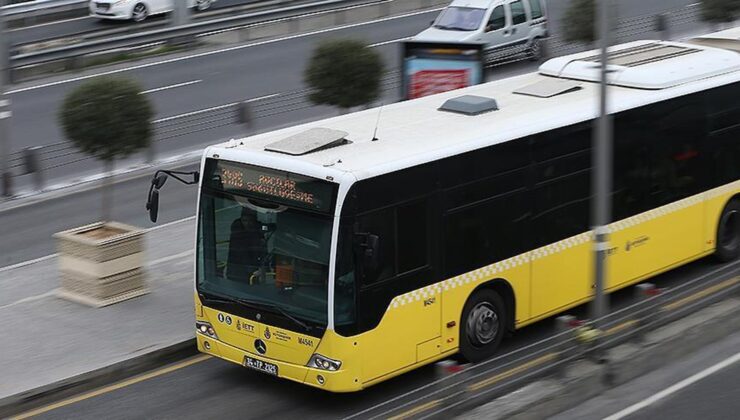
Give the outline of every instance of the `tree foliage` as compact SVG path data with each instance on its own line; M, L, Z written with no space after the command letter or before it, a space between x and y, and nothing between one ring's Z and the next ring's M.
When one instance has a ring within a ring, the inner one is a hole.
M384 65L379 54L369 48L362 42L353 40L330 40L319 45L311 58L304 75L305 82L313 91L310 95L310 100L316 104L323 104L347 108L371 103L380 96L380 83L384 70Z
M593 43L597 39L596 32L595 17L596 9L594 0L570 0L563 19L562 25L564 29L564 33L565 39L569 42Z
M152 136L151 122L153 111L146 97L140 94L141 90L138 84L126 79L101 77L95 78L72 91L65 99L59 114L60 121L66 137L82 151L107 162L128 156L148 146Z
M722 23L733 22L740 14L740 0L701 0L702 10L702 18L706 21L716 23Z

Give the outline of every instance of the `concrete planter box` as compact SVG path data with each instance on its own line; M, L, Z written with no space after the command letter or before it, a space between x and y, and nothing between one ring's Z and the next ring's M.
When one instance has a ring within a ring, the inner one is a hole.
M144 231L133 226L112 222L99 222L93 224L61 232L54 235L57 241L58 257L61 281L60 297L90 306L100 307L112 304L148 293L143 269Z

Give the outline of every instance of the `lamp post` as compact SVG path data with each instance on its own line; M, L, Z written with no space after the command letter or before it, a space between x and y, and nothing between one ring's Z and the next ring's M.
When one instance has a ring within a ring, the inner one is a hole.
M599 115L596 127L596 133L593 149L593 175L592 184L594 201L592 212L594 230L595 278L594 284L595 292L592 308L592 319L597 320L603 317L608 311L608 304L605 294L606 260L609 248L609 234L607 226L610 220L610 198L612 163L611 159L612 153L612 132L611 119L608 113L607 93L608 59L607 49L609 45L609 22L610 0L598 0L597 5L597 24L599 29L600 59ZM600 328L599 322L595 320L595 327Z
M9 40L5 28L5 18L0 12L0 180L2 195L8 197L12 195L12 184L9 163L9 124L11 115L10 106L10 101L5 93L7 85L9 81L9 50L8 46ZM6 2L4 0L0 0L0 5L4 6Z

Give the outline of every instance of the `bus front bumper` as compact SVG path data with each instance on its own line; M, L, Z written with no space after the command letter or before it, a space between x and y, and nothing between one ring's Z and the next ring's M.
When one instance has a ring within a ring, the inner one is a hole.
M326 371L263 357L257 354L251 353L209 337L196 333L198 351L246 367L245 361L247 357L277 366L277 377L286 379L308 385L328 391L335 392L350 392L362 390L361 384L353 380L348 372L341 369L337 371ZM268 373L260 372L268 375Z

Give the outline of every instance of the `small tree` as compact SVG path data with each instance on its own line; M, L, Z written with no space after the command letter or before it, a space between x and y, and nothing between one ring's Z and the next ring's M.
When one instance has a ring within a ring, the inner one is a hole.
M152 127L151 122L153 111L147 98L140 94L141 90L136 82L124 79L100 77L83 84L67 95L59 112L59 118L65 135L78 149L103 161L106 174L103 182L102 211L103 221L108 221L111 213L112 201L111 191L114 161L128 156L149 146L152 135Z
M706 21L716 24L722 24L734 21L740 13L740 0L701 0L702 12L702 18Z
M567 42L578 42L590 44L597 40L595 23L596 17L595 0L570 0L563 19L564 36Z
M330 40L319 45L311 58L304 75L305 82L313 90L309 98L315 104L325 104L339 107L342 113L349 108L356 106L369 104L380 96L380 83L384 70L384 65L379 54L369 48L362 42L353 40Z

